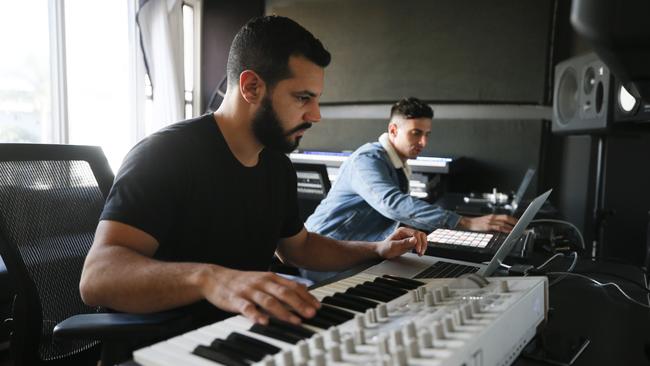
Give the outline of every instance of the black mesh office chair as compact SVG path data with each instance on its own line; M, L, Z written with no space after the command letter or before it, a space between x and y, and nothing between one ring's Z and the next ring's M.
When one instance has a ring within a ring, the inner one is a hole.
M176 313L148 316L99 313L100 309L87 306L82 302L79 291L79 282L83 262L92 243L99 216L113 180L113 175L100 148L86 146L28 144L0 144L0 250L10 276L16 287L12 316L9 321L11 330L11 350L15 365L66 364L95 364L99 358L99 340L106 345L113 344L126 334L160 334L166 326L163 322L179 318ZM102 356L108 364L128 356L128 351L120 355L115 345L108 347L111 354ZM54 326L65 320L63 324L58 326L58 337Z

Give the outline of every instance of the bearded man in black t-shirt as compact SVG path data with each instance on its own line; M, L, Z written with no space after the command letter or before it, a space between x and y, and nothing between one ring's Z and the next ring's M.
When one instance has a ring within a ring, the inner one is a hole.
M295 150L306 129L320 120L319 101L323 89L324 69L330 62L330 55L313 35L289 18L268 16L251 20L237 33L230 50L227 68L228 87L224 100L216 113L177 123L150 136L135 146L125 159L109 195L96 232L95 240L84 265L80 287L83 300L90 305L100 305L121 311L143 313L187 306L198 324L224 319L226 313L240 313L256 322L267 324L269 316L296 323L313 316L320 305L305 286L266 271L275 252L285 263L320 271L339 271L372 258L393 258L413 249L422 255L426 246L425 234L402 227L382 242L342 242L307 232L298 216L295 172L285 153Z

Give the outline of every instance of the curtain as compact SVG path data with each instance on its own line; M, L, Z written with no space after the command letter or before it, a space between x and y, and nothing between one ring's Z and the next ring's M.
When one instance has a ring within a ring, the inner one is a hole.
M183 46L182 0L148 0L141 3L137 16L137 21L140 29L141 41L146 66L153 89L153 120L152 125L147 127L146 135L165 126L184 119L184 81Z

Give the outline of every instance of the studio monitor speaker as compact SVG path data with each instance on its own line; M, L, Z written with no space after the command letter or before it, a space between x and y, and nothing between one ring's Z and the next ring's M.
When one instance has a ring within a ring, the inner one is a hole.
M555 78L553 100L553 116L552 131L556 133L577 134L595 132L605 132L611 121L613 113L611 103L614 85L614 80L607 66L599 59L595 53L591 53L566 60L557 64L555 68Z

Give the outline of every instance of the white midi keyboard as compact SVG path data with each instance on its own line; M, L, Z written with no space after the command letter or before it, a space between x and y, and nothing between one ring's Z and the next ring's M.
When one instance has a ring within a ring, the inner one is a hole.
M460 279L429 279L415 280L387 275L376 276L377 268L310 291L322 302L322 307L312 319L305 319L301 327L274 320L266 326L255 324L240 315L195 330L133 352L135 362L145 366L198 365L245 366L249 365L272 366L378 365L383 366L430 365L510 365L535 334L537 326L544 320L547 312L547 281L545 277L510 277L485 279L473 274Z

